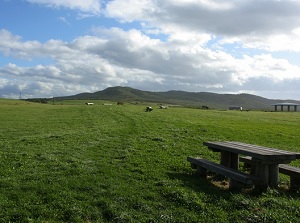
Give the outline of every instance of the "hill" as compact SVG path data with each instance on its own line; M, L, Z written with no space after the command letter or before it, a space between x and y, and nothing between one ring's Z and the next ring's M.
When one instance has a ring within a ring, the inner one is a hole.
M292 103L300 103L299 101L289 100L275 100L269 99L254 95L248 94L221 94L206 92L192 92L178 91L156 92L144 91L127 87L119 87L111 87L104 90L93 93L83 93L71 96L59 97L55 98L55 100L108 100L112 101L133 102L149 102L165 104L173 104L192 107L198 107L207 106L211 108L224 109L228 109L228 107L235 106L242 107L246 109L265 109L269 110L272 109L271 105L275 103L289 102Z

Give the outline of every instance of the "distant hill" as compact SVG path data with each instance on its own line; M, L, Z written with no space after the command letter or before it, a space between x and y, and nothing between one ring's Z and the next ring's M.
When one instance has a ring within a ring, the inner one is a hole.
M205 92L192 92L178 91L156 92L144 91L135 89L128 87L121 87L111 87L104 90L93 93L83 93L71 96L59 97L55 98L55 100L103 100L127 102L151 102L163 104L173 104L192 107L197 107L208 106L209 108L226 109L232 106L240 106L246 109L260 109L271 110L273 109L271 105L275 103L289 102L292 103L300 103L299 101L289 100L274 100L261 97L249 94L221 94Z

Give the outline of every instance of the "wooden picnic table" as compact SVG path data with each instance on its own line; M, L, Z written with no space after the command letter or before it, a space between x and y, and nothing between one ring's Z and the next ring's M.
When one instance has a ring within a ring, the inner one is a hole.
M277 188L278 184L279 164L287 164L296 159L300 159L300 153L282 150L249 144L238 142L204 142L203 145L208 146L208 148L215 152L221 152L220 163L221 165L235 169L238 169L239 165L239 155L250 156L255 164L255 173L259 180L255 183L255 187L262 188L266 188L269 186L273 188Z

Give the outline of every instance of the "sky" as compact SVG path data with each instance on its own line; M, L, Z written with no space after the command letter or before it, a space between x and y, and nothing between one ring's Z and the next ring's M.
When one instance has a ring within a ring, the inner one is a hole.
M66 96L86 92L94 92L117 86L126 86L147 91L163 91L176 90L192 92L206 92L238 94L243 93L253 94L271 99L289 99L300 100L300 0L0 0L0 98L33 98Z

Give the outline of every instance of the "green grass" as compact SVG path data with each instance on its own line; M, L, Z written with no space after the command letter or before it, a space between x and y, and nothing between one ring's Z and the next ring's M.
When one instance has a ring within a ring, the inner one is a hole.
M210 151L201 144L205 141L218 140L232 140L300 152L300 113L248 112L205 110L182 108L159 109L154 105L154 112L144 112L145 105L121 105L104 106L102 102L94 101L94 106L87 106L81 101L67 101L46 105L30 103L16 100L0 100L0 222L220 222L297 222L300 217L300 201L298 192L289 192L284 189L287 184L288 177L280 176L282 187L277 190L269 190L261 194L250 191L243 191L239 193L231 193L219 182L217 186L214 181L197 178L186 160L186 156L200 156L218 162L219 154ZM291 163L300 167L300 161Z

